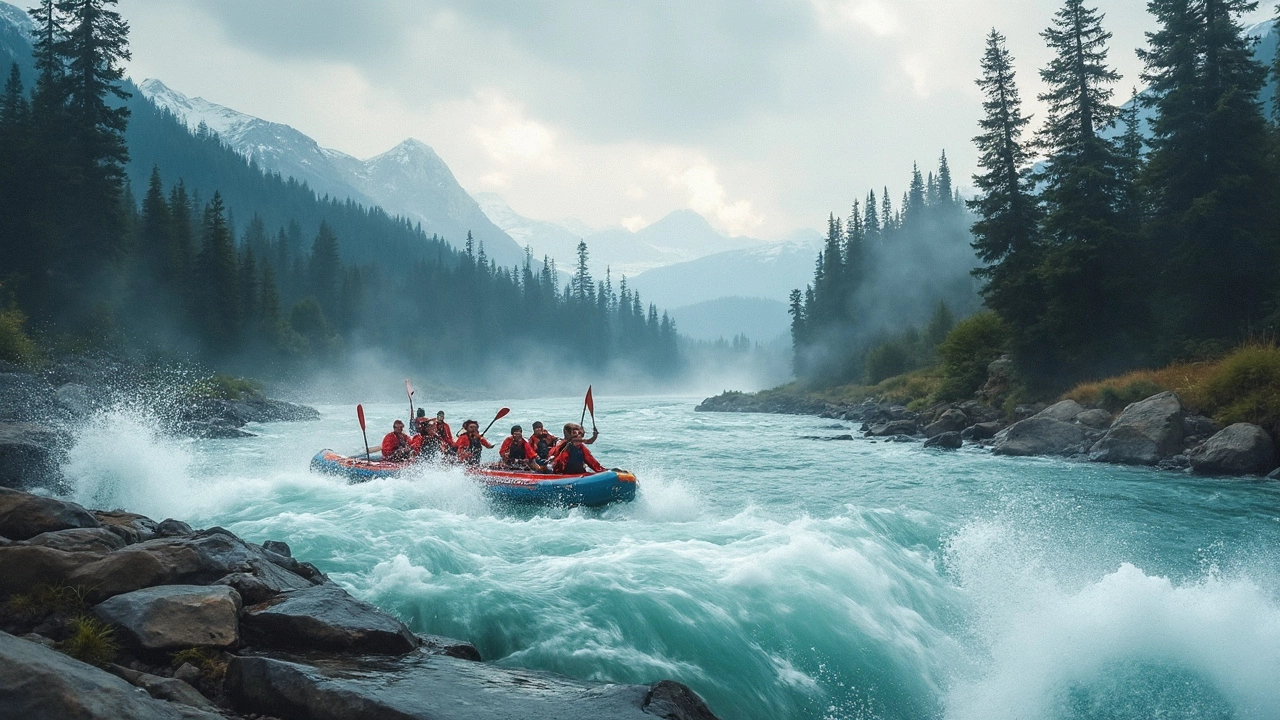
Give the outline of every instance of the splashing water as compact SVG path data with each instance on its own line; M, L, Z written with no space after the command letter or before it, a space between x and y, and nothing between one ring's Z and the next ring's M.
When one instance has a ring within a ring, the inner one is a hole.
M323 407L320 422L250 426L259 437L216 441L175 440L136 408L118 407L102 412L79 430L65 470L78 502L228 528L250 540L280 539L358 595L402 617L414 630L470 639L486 658L502 664L547 669L586 679L648 683L667 676L691 685L724 718L1273 718L1280 715L1280 576L1275 569L1280 491L1263 484L1049 460L997 458L973 449L948 454L905 443L818 442L801 437L850 432L814 417L693 414L690 400L650 398L598 401L600 440L592 450L607 464L632 468L641 481L636 502L602 509L516 508L492 505L478 486L456 469L434 468L357 485L308 472L309 457L322 447L349 449L362 441L349 407ZM576 418L578 400L537 400L514 407L513 422ZM402 408L370 406L370 430L389 426ZM451 419L483 412L446 403Z

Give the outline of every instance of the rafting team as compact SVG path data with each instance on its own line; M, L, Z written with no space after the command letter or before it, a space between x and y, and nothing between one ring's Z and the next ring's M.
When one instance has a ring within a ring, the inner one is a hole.
M504 440L499 449L502 466L513 469L562 474L584 474L589 471L604 472L603 468L586 446L594 442L600 433L593 427L591 438L586 438L584 428L578 423L566 423L563 428L564 438L558 438L548 432L541 421L533 423L531 436L525 439L522 427L518 425L511 427L511 435ZM479 466L483 449L495 446L480 433L477 420L466 420L455 439L445 419L445 412L439 411L434 419L426 416L425 411L419 408L413 435L406 434L404 423L398 419L394 421L393 430L384 437L381 447L383 460L388 462L431 461L448 461Z

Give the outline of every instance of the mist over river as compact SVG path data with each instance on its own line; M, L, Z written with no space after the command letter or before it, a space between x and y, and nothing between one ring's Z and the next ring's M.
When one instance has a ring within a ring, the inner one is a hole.
M352 406L320 406L322 421L248 426L258 438L182 441L163 436L143 412L122 407L101 413L78 435L66 468L78 503L226 527L250 541L282 540L353 593L400 616L416 631L469 639L487 660L590 679L642 683L670 677L691 685L722 718L957 718L1207 718L1276 719L1280 709L1280 485L1048 459L1001 458L971 447L955 452L922 449L920 443L809 440L856 432L850 424L804 416L693 413L693 398L597 398L598 459L636 472L640 485L636 502L600 510L496 507L456 469L426 469L415 475L355 485L308 471L309 458L322 447L350 453L362 441ZM517 401L490 434L497 444L511 425L543 420L553 432L580 413L580 398ZM455 429L470 416L485 424L497 408L475 403L427 403L428 412L443 408ZM408 406L367 405L372 445Z

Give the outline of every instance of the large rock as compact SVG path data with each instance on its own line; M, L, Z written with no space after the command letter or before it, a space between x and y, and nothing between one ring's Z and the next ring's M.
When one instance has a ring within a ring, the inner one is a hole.
M239 645L238 617L242 600L235 590L227 586L166 585L138 590L113 597L96 606L93 611L103 620L120 627L128 639L137 646L149 650L174 650L199 646L224 648Z
M92 600L99 601L120 594L158 585L193 584L209 584L229 574L244 573L255 575L276 592L311 587L311 582L274 564L261 553L225 530L213 528L188 537L161 538L135 544L109 554L97 561L76 570L68 579L74 584L89 588Z
M999 434L993 448L993 454L1015 456L1068 455L1081 451L1086 441L1086 436L1083 430L1077 425L1047 417L1031 417L1014 424Z
M1205 474L1232 475L1264 474L1275 468L1277 463L1275 443L1265 430L1256 425L1245 423L1236 423L1220 431L1189 453L1190 465L1195 472Z
M1004 429L1003 423L996 421L985 422L977 423L965 429L961 434L962 439L978 441L993 438Z
M15 489L26 489L38 487L56 487L62 479L59 467L61 439L57 433L44 426L26 422L0 422L0 487Z
M868 431L867 434L873 437L885 437L899 435L913 435L917 433L919 428L916 420L910 419L902 419L872 425Z
M124 540L127 545L150 540L156 537L157 524L154 520L142 515L120 511L100 511L96 510L91 512L99 521L103 527L116 534Z
M50 585L69 584L68 577L79 568L101 559L103 555L99 553L69 552L48 547L15 544L0 547L0 595L25 592L41 583Z
M37 545L70 552L85 552L106 553L121 549L126 545L125 541L107 528L78 528L41 533L23 543L29 545Z
M949 431L935 436L925 441L924 447L929 448L936 447L942 449L959 449L962 445L961 433L954 431Z
M969 419L962 411L955 409L949 409L942 413L938 419L924 428L923 433L928 439L949 432L959 432L969 425Z
M1036 414L1036 417L1048 418L1064 422L1071 422L1075 420L1080 413L1084 412L1084 408L1076 401L1068 399L1059 402L1048 407Z
M1075 416L1075 422L1081 425L1097 430L1105 430L1109 428L1113 420L1113 416L1104 409L1097 408L1084 411Z
M104 669L134 686L142 689L155 698L214 712L218 709L191 685L178 679L162 677L113 664Z
M371 605L355 598L334 583L286 592L266 602L246 608L243 625L246 640L251 644L302 650L330 650L395 654L407 653L419 646L420 641L402 622Z
M1184 435L1183 417L1184 413L1180 399L1174 392L1164 392L1128 406L1115 420L1108 431L1090 450L1090 460L1101 462L1142 465L1154 465L1162 459L1179 453Z
M100 526L100 521L78 504L30 494L0 487L0 534L12 540L26 540L42 533L75 528L94 528Z
M73 659L47 647L0 632L0 718L37 720L223 720L221 715L152 698L144 691L100 669Z
M546 672L506 668L453 658L416 653L393 661L376 661L377 672L370 672L369 662L329 660L309 664L262 657L237 657L232 660L227 675L227 688L238 710L273 715L286 720L495 720L500 719L545 720L586 717L595 720L715 720L715 716L697 695L679 683L665 681L649 686L577 681Z

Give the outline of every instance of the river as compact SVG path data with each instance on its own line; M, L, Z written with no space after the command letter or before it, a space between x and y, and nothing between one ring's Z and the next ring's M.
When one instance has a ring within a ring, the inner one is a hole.
M693 413L696 399L596 397L600 439L592 449L605 465L627 467L640 479L636 501L604 509L514 509L495 506L458 470L428 469L412 476L354 485L309 472L308 461L323 446L347 452L362 442L352 406L320 406L320 422L253 425L254 439L177 441L161 435L143 412L121 407L98 414L76 440L66 467L78 502L230 529L250 541L282 540L356 595L398 615L416 631L466 639L497 664L550 670L585 679L643 683L671 677L692 686L723 719L1267 718L1280 718L1280 485L1045 459L999 458L978 449L926 450L918 443L816 440L857 431L848 423L802 416ZM553 431L580 413L580 399L513 401L511 415L490 431L496 444L512 424L544 420ZM453 402L426 406L445 410L455 430L467 416L486 423L496 408ZM374 444L407 407L366 406Z

